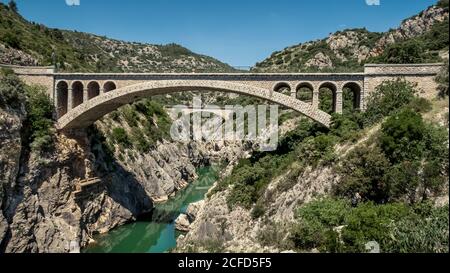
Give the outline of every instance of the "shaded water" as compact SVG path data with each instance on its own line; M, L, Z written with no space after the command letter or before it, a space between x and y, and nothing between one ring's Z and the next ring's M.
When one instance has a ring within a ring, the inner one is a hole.
M161 253L169 251L176 246L176 239L181 233L175 231L175 226L174 222L180 213L185 213L189 204L202 200L209 189L217 179L218 167L205 167L197 170L199 178L185 189L177 193L176 196L165 203L156 205L152 213L147 217L136 222L122 226L113 230L106 234L99 235L94 238L96 243L90 245L81 252L86 253Z

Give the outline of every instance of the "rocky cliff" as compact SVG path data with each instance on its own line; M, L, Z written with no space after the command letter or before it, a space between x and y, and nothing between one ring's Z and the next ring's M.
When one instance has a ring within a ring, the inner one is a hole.
M12 252L62 252L77 251L88 242L93 233L107 231L136 217L152 208L152 202L138 182L128 173L119 169L108 175L100 172L96 166L95 158L90 152L86 133L68 137L62 134L57 134L51 152L44 154L29 152L22 142L22 121L26 114L22 109L18 111L0 109L0 145L1 149L0 168L2 174L0 178L1 206L1 227L0 231L1 251ZM77 186L85 179L93 175L98 175L103 177L94 188L88 189L84 192L77 194Z
M425 44L422 50L428 54L422 61L437 61L439 58L431 53L438 51L444 51L448 54L448 37L444 35L448 30L448 2L441 1L436 5L430 7L419 14L403 21L398 28L382 33L371 32L365 29L349 29L337 32L326 38L316 41L312 41L289 47L279 52L275 52L267 59L255 65L252 71L259 72L272 72L277 71L292 72L333 71L357 71L362 69L362 65L368 62L377 61L376 57L380 57L390 47L406 41L417 39L416 46L422 42ZM442 36L442 43L437 43L439 36ZM390 60L382 60L385 62Z

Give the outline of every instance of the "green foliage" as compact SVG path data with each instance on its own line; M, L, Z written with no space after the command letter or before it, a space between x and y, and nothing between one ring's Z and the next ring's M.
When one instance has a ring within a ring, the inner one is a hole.
M382 203L387 201L389 197L388 192L389 188L384 179L385 174L390 165L385 156L379 148L375 147L358 147L351 151L342 162L342 165L337 168L338 173L342 176L341 180L342 182L336 185L334 189L335 195L349 198L353 198L358 193L364 201L374 201L378 203Z
M297 221L291 232L291 239L298 250L307 250L316 248L324 252L366 252L365 245L372 240L380 244L381 252L389 253L410 252L448 252L448 206L436 208L428 204L421 204L410 206L400 203L378 205L368 202L352 208L346 201L338 199L323 199L309 203L298 210L296 216Z
M359 132L363 127L363 117L361 113L357 112L353 112L351 113L342 115L340 114L333 114L332 117L331 127L330 129L332 134L338 137L343 141L351 140L356 141L359 136Z
M8 8L15 13L18 13L18 9L17 4L14 0L10 0L8 4Z
M424 62L425 58L423 55L424 49L424 45L422 41L418 40L409 40L399 43L395 43L391 45L384 51L382 55L374 60L374 62L381 63L399 64L410 63L420 63Z
M443 207L434 208L428 204L421 204L413 207L414 214L408 216L400 219L395 223L390 225L391 233L391 238L395 239L387 241L384 246L384 252L399 253L448 253L449 251L448 231L449 223L449 209L448 205Z
M21 44L19 39L15 33L11 31L7 31L9 32L4 33L1 39L5 44L12 48L17 49L21 49Z
M412 110L407 108L389 118L382 126L382 133L380 137L380 145L389 160L394 164L407 160L416 160L421 159L426 148L425 138L426 138L427 129L420 114L417 113Z
M382 126L381 134L375 140L374 145L368 145L364 147L358 147L353 150L341 161L341 165L335 169L341 176L341 182L334 187L334 195L351 198L359 194L363 201L373 201L377 203L408 200L412 204L420 198L425 201L431 194L439 194L445 183L445 178L448 173L448 149L446 132L445 128L425 123L417 112L409 108L404 108L399 112L388 118ZM417 193L417 188L423 190L420 197Z
M405 161L401 163L393 166L387 171L387 172L383 180L385 180L388 186L389 193L389 197L391 200L402 201L405 197L411 204L415 203L416 197L416 190L420 183L420 179L419 177L418 170L420 170L420 162L414 161L416 162Z
M120 145L125 148L127 148L131 147L131 143L128 136L126 132L123 128L114 128L112 131L111 138L114 142Z
M348 202L344 200L337 200L326 198L316 201L314 201L300 208L299 209L296 214L297 222L292 229L291 234L291 239L297 249L304 250L319 248L323 251L327 251L326 246L335 244L336 232L332 229L335 227L340 226L344 223L346 214L350 208L350 206Z
M439 0L437 4L436 4L437 6L445 9L448 10L449 6L449 0Z
M371 125L379 121L383 118L399 110L405 105L409 104L413 100L416 93L415 85L405 80L398 79L394 81L386 81L376 87L376 90L371 95L368 101L366 111L363 115L363 118L365 126Z
M410 102L411 103L407 106L409 107L416 112L421 113L426 113L432 110L432 103L428 100L424 98L416 97Z
M50 151L52 146L54 130L54 122L53 118L54 108L53 104L44 88L37 86L27 86L10 70L2 69L0 75L0 107L6 109L15 111L20 115L25 115L22 130L22 141L25 146L30 148L36 152L43 152Z
M0 107L5 108L19 109L22 105L26 98L25 93L25 84L16 76L12 70L2 69L0 71Z
M25 123L24 121L25 127L30 131L24 135L29 135L29 142L33 151L40 152L49 151L52 146L54 132L54 123L53 114L55 109L53 104L46 92L45 88L34 86L26 88L27 98L26 106L27 116Z
M448 97L449 95L449 61L447 60L444 67L440 72L436 78L436 82L440 85L438 86L439 96L442 98Z
M299 161L307 162L310 165L316 167L320 160L323 163L331 163L334 159L334 144L336 144L336 139L331 135L318 135L320 136L306 138L302 143L298 145L295 151L296 156Z

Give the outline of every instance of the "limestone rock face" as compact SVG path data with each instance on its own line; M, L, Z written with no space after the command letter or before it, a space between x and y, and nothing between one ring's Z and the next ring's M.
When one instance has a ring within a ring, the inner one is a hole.
M76 185L82 180L95 173L102 176L94 167L94 157L90 152L87 137L82 134L75 139L59 134L55 135L53 151L45 154L37 154L33 152L23 152L21 140L22 119L26 112L18 110L0 109L0 202L1 207L0 216L0 252L76 252L88 242L93 234L105 232L134 218L138 215L151 209L152 203L140 184L129 178L125 179L126 173L119 169L109 177L101 178L99 184L94 188L88 190L81 196L76 195Z
M204 204L204 200L194 203L190 204L187 209L186 212L179 215L175 222L175 228L180 231L186 232L190 230L190 227L193 221L195 221L200 210L203 206Z
M21 121L25 114L25 110L23 109L16 112L4 110L0 108L0 208L3 207L3 202L6 198L8 189L15 185L17 175L19 173L21 149L21 136L20 136L22 125ZM5 239L9 227L8 223L3 212L0 209L0 246Z
M330 57L321 52L320 52L313 56L315 57L310 59L304 64L308 67L316 67L320 69L329 68L330 68L334 65L333 64L330 58Z
M370 55L372 56L376 56L382 53L385 48L389 45L406 39L419 36L430 30L435 23L442 22L449 16L448 10L443 10L445 9L439 7L433 6L418 15L408 19L403 22L400 27L394 30L387 33L376 43L375 47L371 50Z
M180 214L178 218L175 221L175 227L178 231L182 231L186 232L189 231L190 222L188 216L185 214Z
M7 64L17 65L30 66L35 66L39 64L37 60L30 55L20 50L14 49L6 46L1 43L0 44L0 63Z
M231 191L226 190L213 195L202 203L197 213L196 219L189 225L189 232L184 236L178 238L176 251L182 252L193 248L197 251L207 251L204 246L211 242L215 242L222 247L221 251L228 252L245 252L249 253L254 252L281 252L282 250L272 247L262 246L258 237L264 230L267 226L267 221L262 219L269 219L278 224L277 228L287 234L287 228L293 220L295 209L299 204L310 202L315 196L326 193L337 179L330 168L321 168L314 170L308 169L304 174L297 178L297 183L291 188L285 191L280 191L278 186L283 180L283 176L276 179L271 182L265 192L266 203L268 207L263 217L255 221L251 215L251 211L240 207L237 207L230 210L227 204L227 197Z

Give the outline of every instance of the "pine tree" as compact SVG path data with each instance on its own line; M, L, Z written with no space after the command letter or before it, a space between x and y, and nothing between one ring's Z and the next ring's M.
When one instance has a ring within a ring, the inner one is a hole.
M14 0L11 0L8 4L9 9L14 12L17 13L18 13L18 9L17 4Z

